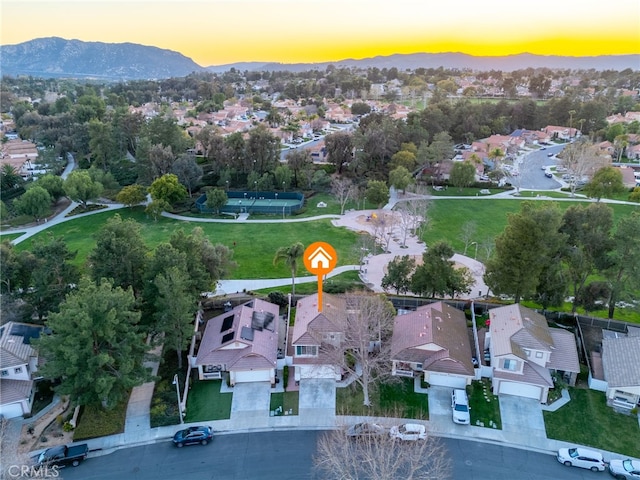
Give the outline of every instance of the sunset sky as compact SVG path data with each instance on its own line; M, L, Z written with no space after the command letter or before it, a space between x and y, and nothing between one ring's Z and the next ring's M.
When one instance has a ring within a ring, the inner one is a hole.
M142 0L1 0L0 45L10 45L37 38L55 36L86 41L129 42L175 50L189 57L202 66L218 65L244 61L317 62L405 53L463 52L473 55L503 55L527 52L536 54L582 56L613 54L640 54L640 0L535 0L527 2L500 0L173 0L162 1Z

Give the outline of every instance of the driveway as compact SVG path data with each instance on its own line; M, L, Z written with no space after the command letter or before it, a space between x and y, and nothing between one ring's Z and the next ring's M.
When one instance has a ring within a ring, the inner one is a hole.
M336 382L332 379L303 379L300 381L299 398L299 413L301 421L301 425L324 426L335 426L336 394Z
M541 448L547 443L546 431L541 406L538 400L510 395L500 395L499 397L502 428L509 438L519 438L515 443L535 445L540 444Z

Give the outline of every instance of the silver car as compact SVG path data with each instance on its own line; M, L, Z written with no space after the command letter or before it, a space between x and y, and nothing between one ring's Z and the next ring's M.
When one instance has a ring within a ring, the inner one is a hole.
M625 480L640 480L640 461L629 459L624 460L612 460L609 464L609 471L611 475L618 479Z
M374 423L359 423L349 427L346 432L346 436L353 438L369 437L374 436L381 435L385 433L384 427Z

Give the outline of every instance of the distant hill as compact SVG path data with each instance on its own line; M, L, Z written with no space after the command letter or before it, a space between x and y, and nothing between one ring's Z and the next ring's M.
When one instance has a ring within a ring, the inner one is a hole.
M540 68L586 70L590 69L601 70L612 70L621 71L625 69L640 70L640 55L597 56L587 57L545 56L526 53L516 55L493 57L481 57L460 53L417 53L413 54L398 54L387 56L379 56L362 59L347 59L337 62L288 64L276 63L259 64L254 68L248 70L260 70L271 71L284 70L298 72L313 69L325 70L330 64L339 67L358 67L396 68L400 70L423 68L468 69L479 71L497 70L508 71L530 68ZM237 68L234 64L225 66ZM209 70L220 67L208 67Z
M3 75L30 75L40 77L98 78L111 80L128 79L155 79L185 76L195 71L205 71L202 67L186 56L174 51L131 43L116 43L86 42L78 40L68 40L56 37L36 39L15 45L1 46L0 69Z
M240 71L267 71L284 70L296 72L313 69L325 70L328 66L365 68L369 67L406 69L427 68L468 69L481 71L494 70L510 71L532 67L532 68L618 70L631 69L640 71L640 55L580 57L545 56L526 54L497 57L477 57L460 53L429 53L400 54L362 59L347 59L336 62L285 64L258 62L243 62L216 66L202 67L186 56L174 51L131 43L114 43L88 42L51 37L32 40L15 45L0 46L0 71L5 75L29 75L40 77L98 78L107 80L156 79L185 76L193 72L204 72L222 73L233 68Z

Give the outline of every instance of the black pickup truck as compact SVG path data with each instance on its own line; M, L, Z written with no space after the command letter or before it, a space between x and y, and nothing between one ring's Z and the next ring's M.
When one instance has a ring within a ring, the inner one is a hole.
M89 447L88 449L88 444L78 444L76 445L64 445L52 447L45 450L38 456L37 465L57 466L63 467L68 465L77 466L87 457Z

